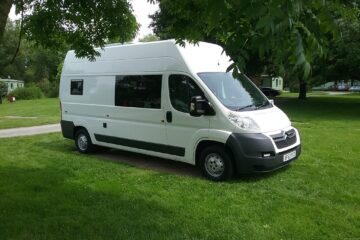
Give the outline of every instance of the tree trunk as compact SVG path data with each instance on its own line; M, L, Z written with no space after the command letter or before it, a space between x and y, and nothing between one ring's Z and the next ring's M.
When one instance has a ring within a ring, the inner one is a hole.
M7 21L8 16L14 0L1 0L0 3L0 42L1 42L5 29Z
M305 81L301 81L300 84L299 90L299 94L298 98L301 99L306 99L307 87L307 83Z

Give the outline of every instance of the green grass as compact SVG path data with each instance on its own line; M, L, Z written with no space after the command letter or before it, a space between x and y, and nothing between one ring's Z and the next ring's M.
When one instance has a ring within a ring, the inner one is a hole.
M8 128L23 127L41 125L45 124L58 123L60 122L60 114L59 99L55 98L45 98L47 99L27 100L23 100L10 103L6 101L2 104L0 104L0 129L6 129ZM24 117L34 117L32 118L8 118L9 116Z
M360 238L360 147L359 143L360 131L360 97L347 96L335 97L312 97L305 101L299 101L294 98L279 98L276 103L289 114L302 136L303 151L301 157L289 167L271 174L244 176L225 183L214 183L200 178L180 176L132 167L125 164L99 159L95 156L87 156L76 153L72 141L63 139L61 134L55 134L0 140L0 239L356 239Z

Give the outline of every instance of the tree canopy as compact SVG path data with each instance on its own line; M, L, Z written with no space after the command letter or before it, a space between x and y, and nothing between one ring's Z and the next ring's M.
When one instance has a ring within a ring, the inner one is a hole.
M65 45L73 49L78 57L87 57L92 60L98 53L93 46L103 47L107 41L114 39L123 42L133 39L136 33L138 26L130 4L127 0L93 0L79 1L63 0L59 1L47 0L4 0L0 2L0 39L2 38L5 28L6 20L12 5L16 5L16 12L21 15L22 20L21 33L24 33L27 38L46 48L57 49Z
M360 65L360 22L351 23L345 22L341 22L339 27L340 27L342 34L341 38L337 39L329 44L329 50L326 59L319 59L316 63L314 67L315 83L324 82L324 78L328 81L350 80L354 80L359 79Z
M206 41L220 44L235 63L229 68L243 71L253 66L254 61L259 65L271 66L271 69L283 75L288 74L295 75L306 88L306 81L311 74L312 64L318 59L322 59L326 54L331 41L340 37L341 33L337 24L341 20L349 22L358 21L358 1L290 0L236 0L218 1L204 0L200 1L184 0L150 0L150 2L158 2L160 9L152 16L154 32L162 38L175 38L180 42L186 39L194 43L198 41Z
M22 47L20 49L16 58L12 64L9 64L16 50L18 37L20 29L19 25L12 21L8 21L3 38L3 40L0 44L0 77L5 78L9 77L26 81L26 83L34 82L34 83L42 81L55 81L55 77L57 73L57 67L61 62L65 56L66 50L53 50L34 45L34 43L24 39L21 42Z

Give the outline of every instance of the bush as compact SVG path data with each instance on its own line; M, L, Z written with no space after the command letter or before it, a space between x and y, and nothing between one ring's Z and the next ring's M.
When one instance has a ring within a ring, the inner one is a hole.
M41 89L45 96L45 97L50 98L54 98L58 97L59 91L59 87L58 83L48 81L44 81L37 83L37 86Z
M29 86L31 87L19 88L18 88L13 91L8 94L16 98L16 100L25 100L43 98L44 96L44 95L40 88L36 86Z

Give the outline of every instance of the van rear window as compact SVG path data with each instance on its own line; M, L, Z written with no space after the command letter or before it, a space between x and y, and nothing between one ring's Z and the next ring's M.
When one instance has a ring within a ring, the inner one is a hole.
M121 76L116 76L115 99L115 106L130 107L144 108L161 109L161 95L162 79L162 75L123 75Z
M77 79L75 80L71 80L71 84L70 91L71 95L83 95L83 80L81 79Z

